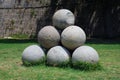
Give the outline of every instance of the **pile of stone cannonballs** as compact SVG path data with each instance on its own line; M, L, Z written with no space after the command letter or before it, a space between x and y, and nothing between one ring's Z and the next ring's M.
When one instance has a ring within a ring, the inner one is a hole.
M28 47L23 51L22 58L23 64L31 63L32 64L40 64L42 62L46 62L47 64L55 66L65 64L69 64L70 60L72 63L72 64L76 64L80 62L85 62L93 64L98 62L99 60L99 56L96 50L93 48L89 46L84 45L86 40L86 36L84 31L83 30L83 29L78 26L74 25L75 21L75 17L73 13L70 11L66 9L61 9L57 11L54 14L52 19L53 25L48 25L44 27L39 31L38 36L38 40L39 46L37 45L32 45Z

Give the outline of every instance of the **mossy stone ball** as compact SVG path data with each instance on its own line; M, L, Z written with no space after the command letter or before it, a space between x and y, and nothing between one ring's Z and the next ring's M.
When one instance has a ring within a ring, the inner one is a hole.
M41 46L47 49L48 49L55 46L59 44L60 40L60 35L56 28L52 26L47 26L43 27L39 32L38 35L38 41Z
M93 48L89 46L82 46L78 47L73 53L72 58L72 63L74 64L78 64L80 62L95 63L97 63L99 60L99 56L96 50Z
M86 35L82 28L81 28L78 26L73 25L75 26L70 26L64 29L61 35L61 42L63 45L65 47L71 50L73 50L78 47L84 44L86 40Z
M22 58L23 64L27 65L30 64L39 64L43 62L44 62L45 54L41 47L37 45L30 45L32 46L27 46L29 47L25 48L22 54Z
M56 11L53 16L53 20L52 18L53 22L53 24L56 28L60 29L64 29L69 26L74 24L75 22L75 16L74 15L70 10L66 9L61 9L57 11Z
M68 50L61 46L56 46L52 48L48 51L47 56L47 64L49 65L56 66L65 65L69 63L70 57L70 52L69 54Z

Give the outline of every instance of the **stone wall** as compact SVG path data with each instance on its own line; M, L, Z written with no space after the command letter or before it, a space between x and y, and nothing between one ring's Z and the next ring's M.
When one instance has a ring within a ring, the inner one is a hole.
M47 9L46 5L49 5L50 1L49 3L49 0L0 0L0 38L11 36L15 34L24 34L28 35L28 37L32 35L35 35L38 22L39 19L42 18L42 17L46 11ZM42 24L44 22L41 22L41 26ZM44 19L41 20L44 21Z
M27 7L25 8L32 7L38 7L45 6L50 4L51 0L0 0L0 8L19 8L17 7L21 8L25 7L23 8Z
M0 38L2 38L12 36L17 34L18 35L27 35L27 37L36 36L39 30L46 25L51 25L52 23L52 16L56 10L63 8L65 8L70 10L75 14L76 20L76 24L74 25L77 25L83 28L88 37L110 38L120 38L120 0L115 0L117 1L111 0L112 1L106 0L0 0Z

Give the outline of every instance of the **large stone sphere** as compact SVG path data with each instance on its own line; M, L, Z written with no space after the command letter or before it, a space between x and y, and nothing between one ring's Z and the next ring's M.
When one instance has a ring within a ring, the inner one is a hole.
M55 66L61 65L68 64L70 59L70 53L66 50L68 49L66 49L61 46L56 46L52 48L48 51L47 56L47 64Z
M56 11L53 16L53 25L58 28L61 29L63 29L69 26L74 24L75 22L75 18L74 14L70 11L66 9L61 9L57 11Z
M27 65L28 64L38 64L44 61L45 55L45 54L41 47L40 47L36 45L32 45L24 49L22 56L22 58L23 64Z
M86 40L86 36L85 33L80 27L76 26L70 26L66 28L65 28L62 33L61 36L61 41L63 45L64 46L69 49L73 50L78 47L84 44Z
M60 39L60 35L59 32L54 28L56 27L50 26L46 26L44 27L39 31L38 36L38 41L41 46L48 49L59 44Z
M75 64L79 63L80 62L94 63L97 63L99 60L99 56L96 50L93 48L89 46L80 46L82 47L78 47L73 53L72 58L72 63Z

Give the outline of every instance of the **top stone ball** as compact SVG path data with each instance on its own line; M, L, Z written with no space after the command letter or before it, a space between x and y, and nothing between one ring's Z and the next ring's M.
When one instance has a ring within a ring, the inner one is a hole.
M53 16L53 20L52 18L53 22L53 24L56 28L60 29L64 29L69 26L74 24L75 22L75 18L74 14L70 11L66 9L61 9L57 11L56 11Z

